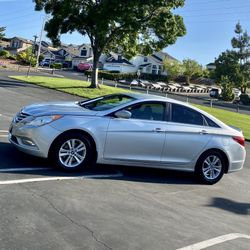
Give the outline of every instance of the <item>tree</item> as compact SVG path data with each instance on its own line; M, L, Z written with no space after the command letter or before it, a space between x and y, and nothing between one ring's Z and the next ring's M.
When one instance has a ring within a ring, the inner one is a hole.
M220 81L220 80L223 76L227 76L230 81L233 82L237 81L237 71L238 71L240 66L239 63L239 59L237 54L238 53L232 50L226 50L226 51L221 53L217 59L215 59L215 65L214 76L216 81Z
M183 70L182 69L182 65L179 61L170 59L168 58L166 58L163 63L163 67L165 72L166 70L167 74L169 80L173 80L182 74Z
M175 9L184 5L184 0L80 0L76 1L68 0L33 0L36 4L35 9L39 11L44 9L47 14L50 14L51 18L45 26L49 38L55 43L59 43L61 34L77 31L81 34L89 37L91 43L93 54L93 69L91 87L97 87L98 71L97 69L100 56L104 52L112 51L123 53L128 57L132 57L138 53L144 54L148 54L162 49L168 45L175 43L178 36L183 36L186 32L182 17L171 12L171 9Z
M189 84L190 84L190 80L192 76L197 75L202 75L202 66L198 64L198 62L194 60L190 59L184 59L182 64L183 70L183 74L186 78L186 83Z
M243 31L242 27L239 22L236 25L235 29L236 37L233 37L231 41L232 46L235 50L239 61L239 68L237 69L237 73L236 75L237 77L235 82L236 86L241 88L242 93L246 93L247 85L247 84L250 79L250 64L249 60L250 54L250 37L247 32L248 31Z
M233 85L229 78L226 76L222 76L220 80L220 82L219 82L222 87L222 91L221 96L224 101L232 101L234 98L233 89Z
M236 25L235 29L236 37L233 37L231 41L232 47L235 49L237 49L237 54L238 54L241 65L247 62L249 57L250 57L250 38L247 32L248 31L243 31L242 27L239 22Z
M17 55L17 60L22 63L27 64L31 64L31 66L35 66L36 64L36 57L33 53L33 49L31 47L29 48L24 51L22 51L18 54Z
M0 40L5 37L5 33L4 33L6 28L4 27L0 27Z

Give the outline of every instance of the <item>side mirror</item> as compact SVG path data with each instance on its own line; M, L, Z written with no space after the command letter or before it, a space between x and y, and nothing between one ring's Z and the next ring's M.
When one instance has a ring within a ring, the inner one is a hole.
M115 113L115 117L120 118L127 119L131 118L132 115L131 112L125 110L121 110Z

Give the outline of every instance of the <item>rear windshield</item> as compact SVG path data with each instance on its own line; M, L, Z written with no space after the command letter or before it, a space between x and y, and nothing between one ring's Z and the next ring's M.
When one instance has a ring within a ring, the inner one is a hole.
M92 100L81 103L79 105L87 109L95 111L103 111L111 109L130 102L134 100L135 99L129 96L118 94L120 95L111 95L105 96Z

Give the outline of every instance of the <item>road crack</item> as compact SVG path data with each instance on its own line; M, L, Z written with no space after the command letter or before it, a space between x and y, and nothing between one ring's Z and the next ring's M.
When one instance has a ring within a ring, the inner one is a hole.
M42 195L38 194L36 194L33 190L22 184L19 184L27 190L32 193L33 196L36 196L41 198L48 203L51 208L52 208L59 214L68 220L74 225L81 229L84 229L88 231L91 235L94 240L98 243L105 247L106 249L113 250L113 249L104 242L98 239L94 231L89 228L88 226L80 224L75 221L70 217L64 213L64 212L59 209L46 197Z

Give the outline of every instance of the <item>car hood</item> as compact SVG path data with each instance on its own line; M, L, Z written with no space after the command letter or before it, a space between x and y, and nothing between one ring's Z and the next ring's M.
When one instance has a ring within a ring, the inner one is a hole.
M22 112L26 114L34 116L55 115L88 115L93 116L97 115L98 112L89 110L82 107L77 104L77 102L48 102L44 103L38 103L27 106L22 109Z

